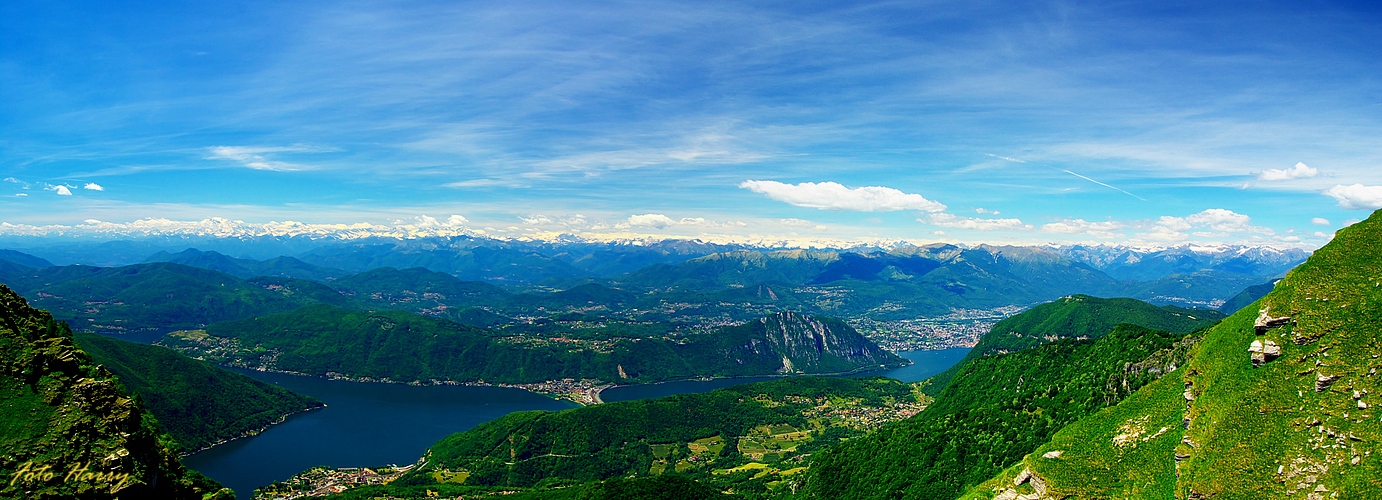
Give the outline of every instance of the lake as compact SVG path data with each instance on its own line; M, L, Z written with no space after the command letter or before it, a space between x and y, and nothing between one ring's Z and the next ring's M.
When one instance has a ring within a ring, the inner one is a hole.
M241 499L250 499L253 489L287 478L314 466L351 467L414 463L436 440L518 410L558 410L576 407L574 403L559 401L518 389L491 387L445 386L418 387L398 384L348 382L232 368L236 372L322 400L328 407L293 416L256 437L236 440L185 458L183 463L235 490ZM659 397L675 394L697 393L745 383L777 379L775 376L701 381L683 381L611 388L602 393L602 400L609 402ZM912 365L891 370L862 373L853 376L883 375L907 382L917 382L951 367L968 353L967 347L943 350L898 352L900 356L913 361Z
M558 410L576 407L574 403L559 401L519 389L494 387L436 386L420 387L397 384L348 382L232 368L236 372L322 400L328 407L295 415L255 437L236 440L190 456L183 460L185 464L235 490L241 499L251 498L253 489L291 476L314 466L350 467L413 463L435 442L452 433L462 431L512 412L527 410Z

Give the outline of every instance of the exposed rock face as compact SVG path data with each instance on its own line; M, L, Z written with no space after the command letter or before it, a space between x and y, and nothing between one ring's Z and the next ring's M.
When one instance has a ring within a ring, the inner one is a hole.
M5 401L7 425L0 463L0 498L180 498L197 499L216 494L220 486L183 468L166 437L161 435L144 408L124 391L107 369L95 365L86 354L74 344L70 330L46 312L34 309L8 288L0 284L0 365L0 378L9 379L0 385L0 400ZM233 495L227 489L220 494Z
M844 323L830 318L810 317L790 312L785 312L762 318L745 326L743 332L748 334L747 342L732 349L736 357L762 357L771 356L780 373L794 372L815 373L844 371L888 365L896 366L905 364L905 360L881 348Z
M1288 316L1274 317L1270 316L1267 308L1261 309L1258 317L1255 322L1255 329L1258 334L1262 334L1270 329L1288 324L1292 319Z

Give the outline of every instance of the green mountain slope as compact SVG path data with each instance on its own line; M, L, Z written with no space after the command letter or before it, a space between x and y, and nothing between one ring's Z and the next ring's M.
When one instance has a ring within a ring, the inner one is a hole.
M34 305L51 311L57 317L78 325L78 329L115 333L148 330L169 330L197 328L210 323L288 310L306 304L298 299L270 292L252 283L218 272L169 263L152 263L113 268L99 268L87 266L62 266L35 270L14 279L15 289L30 297Z
M1218 310L1225 314L1232 314L1255 303L1256 301L1272 291L1275 285L1275 279L1273 281L1250 286L1245 288L1233 297L1226 301Z
M813 498L889 499L894 498L938 499L953 498L1021 459L1064 426L1114 403L1171 369L1189 347L1183 336L1122 324L1098 339L1064 339L1024 351L976 358L965 363L952 382L936 397L936 401L921 414L831 449L816 458L802 485L802 491Z
M1133 496L1146 498L1375 498L1382 489L1382 418L1377 412L1382 351L1376 327L1382 313L1382 214L1375 212L1369 219L1339 231L1334 240L1292 271L1254 306L1243 309L1205 333L1189 362L1171 380L1069 429L1025 459L1016 471L1028 470L1047 496L1100 496L1098 484L1129 483L1140 474L1152 487ZM1013 485L999 477L971 493L980 498L998 496ZM1139 434L1148 450L1139 451L1128 445L1114 448L1120 435ZM1063 451L1059 460L1042 459L1038 456L1056 450ZM1259 358L1250 350L1265 346Z
M1043 304L998 322L976 345L960 363L931 379L925 390L934 395L944 389L949 382L969 361L990 354L1025 350L1057 339L1076 338L1096 338L1112 330L1117 324L1128 324L1175 333L1187 333L1213 324L1223 318L1222 314L1212 310L1184 309L1172 306L1155 306L1135 299L1121 298L1100 298L1083 295L1074 295Z
M74 337L78 346L91 357L94 362L110 370L128 390L138 395L142 403L160 421L167 432L181 445L183 452L191 452L211 446L219 442L256 432L292 413L321 406L319 401L185 356L165 347L133 343L92 334L78 333Z
M441 306L452 307L494 305L503 301L509 294L499 287L482 282L461 280L449 274L432 271L422 268L396 269L388 266L345 277L332 282L331 286L372 305L417 311Z
M39 268L50 267L55 264L47 260L27 253L6 249L0 249L0 259L31 268Z
M188 249L177 253L159 252L146 259L145 263L162 262L170 262L220 272L241 278L249 278L259 276L266 276L301 279L320 281L337 278L350 274L341 270L312 265L292 257L282 256L263 261L231 257L214 251L203 251L195 249Z
M0 286L0 475L7 479L0 487L0 498L194 498L228 493L214 482L181 466L171 439L159 431L157 421L117 382L110 372L98 366L73 343L70 330L46 313L29 306L6 286Z
M826 318L811 318L789 313L771 316L746 325L678 340L661 337L615 337L584 339L563 337L497 336L489 331L446 320L399 311L362 312L317 304L286 313L212 325L205 330L208 335L186 334L166 337L162 343L213 362L331 376L337 375L404 382L440 380L527 383L570 378L644 383L691 377L840 372L903 365L906 361L881 349L841 322Z

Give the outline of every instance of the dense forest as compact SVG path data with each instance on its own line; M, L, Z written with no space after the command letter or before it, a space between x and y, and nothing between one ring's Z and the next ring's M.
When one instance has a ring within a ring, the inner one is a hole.
M177 441L185 454L262 429L293 413L321 406L319 401L185 356L165 347L138 344L87 333L78 333L74 336L78 346L90 356L94 362L111 371L127 389L138 396L146 408L162 423L165 430Z
M651 382L689 377L842 372L902 365L906 361L880 348L838 320L785 313L686 339L619 337L591 339L498 336L491 331L446 320L399 311L357 311L316 304L290 312L208 326L205 334L187 333L169 336L162 343L219 363L268 368L320 376L333 375L403 382L443 380L507 383L539 382L567 378L588 378L612 381Z

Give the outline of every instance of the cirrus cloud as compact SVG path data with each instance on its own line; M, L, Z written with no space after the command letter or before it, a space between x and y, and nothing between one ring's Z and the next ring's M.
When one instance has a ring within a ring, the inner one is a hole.
M878 186L868 186L856 188L848 188L838 183L832 182L788 184L769 180L746 180L737 186L761 194L771 199L802 207L827 210L867 212L880 212L906 210L917 210L927 212L942 212L947 208L944 204L930 200L918 194L907 193L893 188Z

